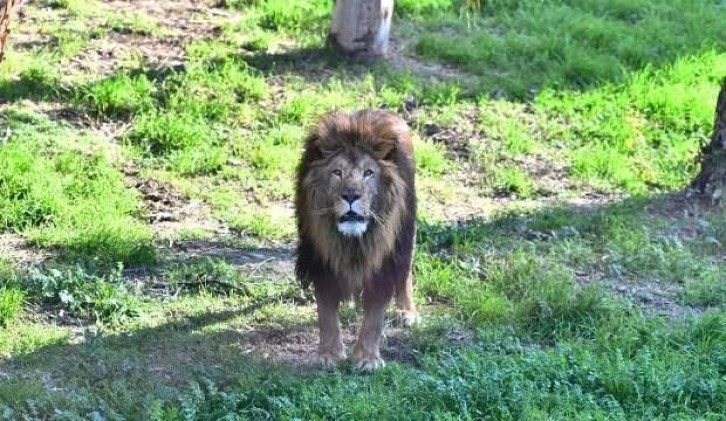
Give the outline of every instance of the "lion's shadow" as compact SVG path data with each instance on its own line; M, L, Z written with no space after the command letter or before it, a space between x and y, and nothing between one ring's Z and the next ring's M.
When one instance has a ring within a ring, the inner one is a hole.
M300 312L307 314L295 320L265 325L239 323L235 320L277 302L275 297L233 309L199 314L181 318L153 327L106 336L96 335L89 329L77 332L70 340L63 339L47 345L31 353L13 358L0 368L0 404L21 409L33 402L43 402L47 399L54 405L64 402L66 396L94 401L99 406L133 419L142 419L156 400L168 402L194 392L194 385L209 382L221 390L237 386L245 379L264 379L275 373L283 378L328 375L329 371L313 365L310 358L317 346L318 334L315 321L310 310L299 306ZM411 335L407 331L389 328L381 350L384 360L407 365L416 365ZM343 315L343 339L349 348L352 344L357 324L350 313ZM349 360L341 363L336 370L356 374Z

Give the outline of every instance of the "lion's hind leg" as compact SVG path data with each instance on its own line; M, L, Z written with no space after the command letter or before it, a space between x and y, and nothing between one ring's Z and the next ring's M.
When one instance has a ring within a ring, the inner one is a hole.
M413 326L419 319L418 313L413 298L413 278L412 273L410 270L407 276L405 282L396 289L395 296L396 312L399 320L402 325L407 328Z

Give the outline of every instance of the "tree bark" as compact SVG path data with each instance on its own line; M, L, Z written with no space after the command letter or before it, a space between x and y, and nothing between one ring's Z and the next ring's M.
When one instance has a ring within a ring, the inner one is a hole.
M8 38L10 32L9 28L10 20L12 13L17 5L20 4L20 0L0 0L0 64L3 61L5 48Z
M700 172L692 183L692 187L702 193L708 194L715 203L721 203L726 195L726 76L722 82L716 105L714 124L712 135L709 143L702 148L699 159L701 167Z
M390 28L394 4L394 0L335 0L334 8L329 36L329 41L346 55L368 59L384 56L388 50Z

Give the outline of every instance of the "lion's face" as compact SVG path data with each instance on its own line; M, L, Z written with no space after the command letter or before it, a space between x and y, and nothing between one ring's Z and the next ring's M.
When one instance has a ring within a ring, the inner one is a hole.
M345 236L354 237L360 237L365 234L372 220L380 217L378 207L378 196L382 189L380 167L376 161L371 156L364 152L347 151L331 157L317 172L319 178L327 178L327 192L321 199L326 201L323 207L330 210L331 222L336 224L338 232Z

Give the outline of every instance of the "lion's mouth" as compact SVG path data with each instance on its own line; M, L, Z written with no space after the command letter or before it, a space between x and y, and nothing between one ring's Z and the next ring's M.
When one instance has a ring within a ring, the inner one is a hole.
M339 232L345 236L349 237L360 238L367 230L368 226L368 222L365 217L351 210L347 212L339 218L337 226Z
M366 222L366 218L361 215L353 211L349 211L342 215L339 219L339 223L354 222Z

